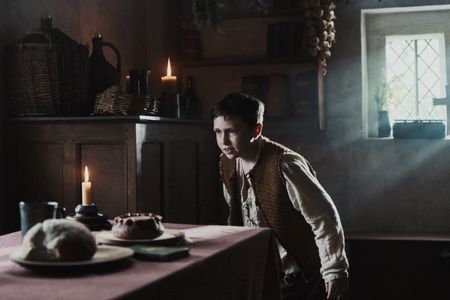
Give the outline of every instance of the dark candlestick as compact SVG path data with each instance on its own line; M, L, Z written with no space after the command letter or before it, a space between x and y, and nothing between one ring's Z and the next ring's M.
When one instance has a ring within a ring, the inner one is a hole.
M68 219L72 219L80 222L87 226L91 231L110 230L112 226L111 224L103 214L98 213L98 209L95 204L89 205L85 205L79 204L75 209L75 215L67 217Z

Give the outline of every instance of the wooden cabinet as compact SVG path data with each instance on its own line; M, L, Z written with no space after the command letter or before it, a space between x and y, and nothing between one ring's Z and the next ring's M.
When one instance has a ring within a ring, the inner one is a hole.
M137 165L137 181L138 211L145 211L160 212L168 222L211 224L217 223L220 216L218 197L218 170L217 159L218 155L217 148L210 123L192 121L188 124L184 123L179 124L173 123L162 126L151 126L139 123L136 127L136 135L138 147L136 160L142 162Z
M18 229L18 201L54 200L63 204L69 214L73 212L76 205L81 202L81 183L84 166L88 165L92 184L93 200L98 206L101 212L111 217L128 212L147 211L162 214L165 222L208 224L218 223L222 214L218 194L218 178L217 151L210 122L152 117L135 117L38 118L18 118L9 123L9 137L7 209L7 231Z

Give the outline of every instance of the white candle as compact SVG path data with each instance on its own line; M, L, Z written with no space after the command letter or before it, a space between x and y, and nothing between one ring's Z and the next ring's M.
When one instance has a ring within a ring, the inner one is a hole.
M88 168L89 167L85 166L85 179L83 183L82 181L82 205L84 206L88 206L92 205L91 194L91 182L89 182L89 175Z
M177 91L177 77L172 75L170 60L170 58L168 58L167 71L167 75L162 77L161 76L162 84L162 91L165 92L176 93Z

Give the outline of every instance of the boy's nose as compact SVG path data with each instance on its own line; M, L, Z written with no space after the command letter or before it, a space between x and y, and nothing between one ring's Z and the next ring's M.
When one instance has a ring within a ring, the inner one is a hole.
M222 138L222 144L224 145L228 145L230 142L229 138L227 134L224 134Z

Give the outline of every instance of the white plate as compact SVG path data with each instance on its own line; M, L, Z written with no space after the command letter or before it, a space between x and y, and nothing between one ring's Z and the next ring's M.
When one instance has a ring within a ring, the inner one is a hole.
M98 242L105 244L122 245L126 246L127 245L141 244L154 245L173 245L183 240L184 240L184 232L178 230L172 229L165 229L162 235L153 239L124 239L118 238L113 235L112 231L103 231L99 232L96 236Z
M99 245L95 254L90 260L78 261L65 262L61 261L34 261L26 260L20 257L20 252L15 253L10 255L10 259L20 265L27 268L34 269L52 269L59 268L82 267L102 264L114 262L130 257L134 254L134 251L129 248L118 247L114 246Z

